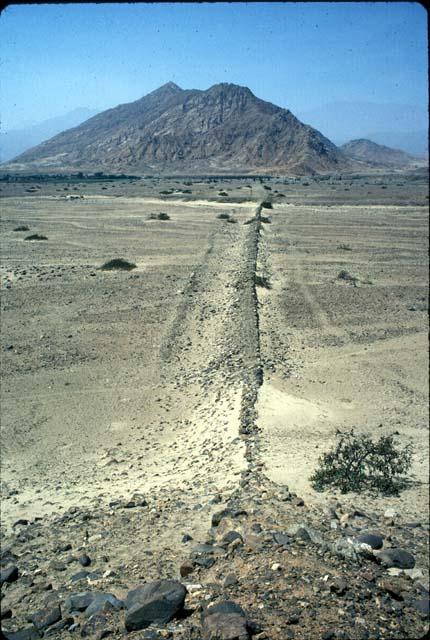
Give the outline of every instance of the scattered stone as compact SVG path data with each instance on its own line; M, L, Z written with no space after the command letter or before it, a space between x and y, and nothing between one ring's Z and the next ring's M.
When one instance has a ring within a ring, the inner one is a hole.
M100 640L112 634L112 629L109 629L108 626L110 621L106 614L100 612L92 615L84 624L81 629L80 637L91 637L95 640Z
M226 588L237 585L239 581L236 575L232 573L229 573L225 578L223 582L223 587Z
M114 609L119 610L124 608L124 602L116 598L113 594L107 593L96 593L96 594L91 603L85 610L83 614L86 619L93 615L100 612L105 612Z
M8 583L12 583L16 581L18 579L19 575L18 568L15 566L11 566L0 570L0 585L2 585L6 582Z
M383 551L377 552L376 556L377 560L387 567L394 567L404 569L410 569L414 568L415 564L415 559L413 555L407 551L403 549L399 548L391 548Z
M369 545L372 549L378 550L382 548L383 544L383 537L377 534L365 533L361 533L356 539L357 543L365 544Z
M139 630L147 627L153 622L164 624L168 622L183 609L185 598L187 591L185 587L177 581L173 580L161 580L156 582L148 583L129 592L126 599L126 603L127 613L125 619L125 626L127 631Z
M195 568L193 563L189 561L184 561L181 565L179 570L181 577L186 577L192 573L194 572L194 568Z
M226 533L222 538L222 542L228 544L229 544L237 540L238 540L242 543L243 543L243 539L240 533L236 531L233 530Z
M60 620L61 620L61 613L60 606L50 606L39 610L34 613L31 617L31 621L38 630L39 631L43 631Z
M84 567L88 566L91 564L91 560L89 556L85 554L79 557L79 563Z
M211 606L209 605L202 615L202 635L204 640L248 640L250 636L248 624L246 616L242 608L232 601L222 601Z
M273 538L276 544L280 545L284 547L288 547L291 543L291 539L287 534L280 532L276 532L273 534Z
M36 640L41 637L39 633L36 628L32 624L32 626L24 628L16 632L5 632L5 636L6 640Z

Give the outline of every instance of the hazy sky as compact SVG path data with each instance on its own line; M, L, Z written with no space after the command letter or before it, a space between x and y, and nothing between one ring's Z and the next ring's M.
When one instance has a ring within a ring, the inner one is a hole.
M231 82L248 86L256 95L297 113L334 101L366 101L427 106L427 14L419 3L269 3L145 4L10 5L2 13L0 19L1 89L1 115L3 129L16 128L61 114L81 106L104 109L137 99L170 80L185 88L205 89L218 82Z

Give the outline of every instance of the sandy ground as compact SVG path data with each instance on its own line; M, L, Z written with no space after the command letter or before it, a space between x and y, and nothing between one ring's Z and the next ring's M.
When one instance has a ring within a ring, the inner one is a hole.
M193 513L193 529L207 529L207 512L214 500L229 496L246 464L243 441L239 437L240 407L246 374L256 364L252 301L245 283L249 268L248 241L253 226L245 224L266 192L253 182L253 202L213 202L207 182L194 189L195 201L171 201L156 197L157 184L145 199L138 191L122 197L86 192L83 199L67 201L54 189L2 199L2 519L6 527L20 517L32 517L66 509L72 504L92 504L176 487ZM427 287L426 209L421 191L411 205L412 188L398 198L404 205L362 203L365 182L346 195L357 202L337 207L326 204L332 187L294 187L294 196L274 205L271 224L265 224L259 259L261 269L270 279L272 289L259 288L260 346L266 372L257 403L262 458L268 477L313 501L323 499L308 486L319 455L334 443L336 429L353 427L377 435L397 430L402 443L413 440L415 485L399 498L381 499L379 506L393 505L408 514L426 516L428 457L426 297ZM102 272L97 267L114 257L124 257L138 265L132 272ZM13 228L25 222L33 233L45 234L49 241L27 242ZM357 287L335 278L343 268L358 278ZM148 216L163 210L171 216L169 221L148 220ZM368 198L390 197L375 183ZM239 221L232 225L216 217L226 211Z
M313 207L280 205L273 213L272 224L265 227L264 248L272 289L260 292L261 307L262 351L266 356L267 373L258 404L267 475L276 482L284 483L311 502L321 498L310 486L309 480L320 455L336 444L336 430L352 429L378 436L396 432L402 445L412 442L415 448L412 471L416 484L399 498L378 500L359 497L359 503L381 509L387 504L410 516L428 517L428 356L427 315L428 265L427 210L418 207L374 206ZM337 278L342 269L358 278L357 286Z

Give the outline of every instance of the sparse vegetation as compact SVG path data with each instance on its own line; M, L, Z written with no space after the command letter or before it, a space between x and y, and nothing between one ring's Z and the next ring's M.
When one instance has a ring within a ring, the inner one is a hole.
M238 222L237 219L229 217L227 220L228 223L236 223Z
M228 193L225 191L220 191L218 195L221 196L228 196Z
M271 218L267 216L260 216L260 220L262 223L269 224L271 223Z
M30 228L26 225L19 225L12 230L16 232L24 231L28 231L29 229Z
M219 219L228 220L230 218L230 214L228 213L221 213L216 217Z
M358 279L357 277L353 276L346 270L341 270L338 275L337 278L339 280L344 280L342 281L348 282L354 285L355 286L357 285Z
M396 443L394 434L382 436L376 441L366 434L356 434L353 429L347 433L341 433L338 442L334 448L319 459L319 466L310 479L313 487L318 491L323 491L327 488L340 489L343 494L349 491L361 492L371 491L388 495L397 495L408 483L404 476L410 468L413 450L412 445L408 444L403 449Z
M352 247L350 245L341 243L343 244L338 245L337 248L337 249L345 251L352 251Z
M33 234L24 238L24 240L29 241L41 241L48 240L48 237L43 235L37 234Z
M261 203L261 207L264 208L269 209L273 209L273 205L272 204L270 201L264 201Z
M255 275L255 285L261 287L268 289L271 289L271 285L269 280L266 276Z
M166 213L165 212L161 212L157 214L154 213L150 214L148 219L151 220L170 220L170 216Z
M129 271L136 268L136 264L130 262L124 259L120 258L115 258L103 264L100 268L102 270L122 270Z

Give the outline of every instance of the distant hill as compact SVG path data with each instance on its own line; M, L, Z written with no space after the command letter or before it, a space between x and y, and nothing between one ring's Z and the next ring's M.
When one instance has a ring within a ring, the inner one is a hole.
M302 110L296 114L302 122L310 123L336 144L341 145L349 140L365 138L386 146L402 150L415 156L427 157L428 131L428 112L427 105L402 104L390 103L375 103L367 101L352 101L344 100L318 106L308 110Z
M49 138L66 129L80 124L97 113L97 110L82 107L76 109L61 116L49 119L34 125L19 129L0 130L0 162L4 162L9 160Z
M361 161L374 166L391 168L392 167L404 168L416 166L419 161L418 159L400 150L377 144L371 140L365 139L356 139L343 144L340 148L344 153L352 159L357 161Z
M355 164L328 139L315 129L299 121L290 111L259 99L246 87L224 83L215 85L207 90L184 90L170 82L135 102L121 105L98 114L78 126L63 132L18 156L14 162L14 168L72 169L123 171L137 171L202 172L231 171L287 172L299 175L353 169Z

